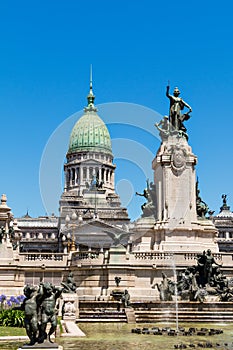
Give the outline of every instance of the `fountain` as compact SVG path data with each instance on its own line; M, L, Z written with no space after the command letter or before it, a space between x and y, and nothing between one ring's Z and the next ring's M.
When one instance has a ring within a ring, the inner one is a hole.
M174 283L174 293L175 307L176 323L176 332L179 332L179 323L178 306L178 297L177 280L177 276L175 263L173 263L173 267Z

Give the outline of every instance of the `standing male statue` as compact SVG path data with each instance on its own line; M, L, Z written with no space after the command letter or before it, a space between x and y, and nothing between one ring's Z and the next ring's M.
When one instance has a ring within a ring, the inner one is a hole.
M170 101L169 120L170 124L174 129L174 131L181 131L186 132L186 128L184 127L183 122L184 120L188 120L190 118L189 113L193 111L192 110L190 106L181 98L179 97L180 93L179 89L176 87L174 90L173 95L169 94L170 87L169 85L167 86L166 95ZM181 111L185 108L183 107L186 107L190 110L186 113L181 115Z
M38 343L42 343L48 338L49 342L52 342L50 336L55 332L57 324L57 316L56 303L57 299L61 296L63 289L59 287L55 287L55 286L48 282L45 282L40 284L39 288L40 298L40 314L39 339ZM51 326L47 335L46 331L47 325L49 322Z
M33 345L38 341L37 337L39 328L38 311L39 299L40 295L37 287L30 285L26 285L24 288L24 292L25 298L22 304L13 308L15 310L20 310L24 311L25 316L24 320L26 332L31 342L27 345Z

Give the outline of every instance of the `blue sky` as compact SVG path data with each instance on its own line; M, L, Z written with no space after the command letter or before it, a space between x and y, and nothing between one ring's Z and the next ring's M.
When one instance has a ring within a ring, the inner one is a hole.
M189 134L189 140L194 152L198 157L197 173L199 177L201 193L204 200L217 212L221 203L221 193L228 193L229 203L233 205L232 152L233 53L232 40L233 34L232 17L233 5L231 1L214 2L210 1L187 1L121 0L113 1L101 0L97 1L59 0L10 1L3 0L0 4L1 61L0 68L1 162L0 193L7 193L8 203L16 217L24 215L27 209L32 216L43 215L46 210L43 206L40 194L39 175L41 157L46 144L52 134L62 122L85 106L88 90L89 68L93 64L94 88L97 104L116 102L123 102L141 105L163 114L168 114L168 101L165 95L165 88L169 79L172 88L178 86L184 99L191 105L193 110L192 117L186 124ZM145 145L155 152L159 144L148 134L139 135L138 129L124 127L110 127L111 138L128 137ZM119 160L117 171L118 180L128 175L133 184L134 169ZM140 213L140 202L137 198L136 208L129 209L133 218ZM145 185L143 176L135 186L138 191L142 191ZM151 124L152 134L155 128ZM58 203L54 210L58 210Z

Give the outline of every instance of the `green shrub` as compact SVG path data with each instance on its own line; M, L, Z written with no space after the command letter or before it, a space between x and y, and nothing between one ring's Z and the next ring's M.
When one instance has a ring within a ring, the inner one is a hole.
M0 326L17 327L24 327L24 312L20 310L6 309L1 311L0 312Z

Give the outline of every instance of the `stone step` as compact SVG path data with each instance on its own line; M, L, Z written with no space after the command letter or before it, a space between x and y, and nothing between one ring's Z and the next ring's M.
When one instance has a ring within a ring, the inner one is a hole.
M180 322L229 322L233 322L233 317L221 315L179 315L178 318ZM136 322L138 323L149 322L153 322L155 321L160 322L164 322L168 320L172 320L175 321L176 319L175 315L163 316L165 315L152 315L154 314L146 315L137 315L136 313Z
M120 318L122 319L116 318L98 318L100 319L94 318L80 318L75 321L80 322L112 322L114 323L123 322L127 323L127 318L125 317L124 319Z
M195 315L195 314L202 315L228 315L233 317L233 312L229 311L225 311L217 312L210 311L206 312L202 311L193 312L189 311L185 311L181 310L182 311L178 312L178 315L188 314ZM168 311L170 310L164 311L160 311L154 310L150 311L146 310L147 311L141 311L135 310L135 313L138 314L150 314L167 315L171 314L174 315L177 313L174 311Z
M97 308L95 304L91 304L83 303L84 307L80 308L79 317L80 322L126 322L130 323L157 322L176 321L176 311L174 304L168 303L159 304L151 303L147 304L145 303L135 304L129 308L121 309L117 312L116 308L109 307L109 303L103 303ZM233 323L233 303L216 303L212 304L208 303L183 303L178 310L178 317L180 322L216 322L218 323L223 322L228 322Z
M126 308L125 311L127 319L127 322L132 324L136 323L136 319L134 310L130 308Z

